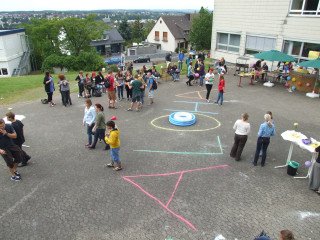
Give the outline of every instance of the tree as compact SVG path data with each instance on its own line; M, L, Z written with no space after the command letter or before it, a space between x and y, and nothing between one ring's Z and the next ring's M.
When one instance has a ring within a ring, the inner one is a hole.
M140 42L144 40L144 38L143 25L139 16L135 19L135 20L132 26L132 40L136 42Z
M64 34L64 39L60 39L63 43L63 48L73 54L77 56L79 55L81 51L90 51L91 48L89 43L93 40L102 38L104 29L107 29L107 25L101 21L102 22L95 21L95 15L90 15L83 19L77 18L71 17L73 18L68 18L61 20L61 26L62 26L61 30Z
M123 38L126 41L130 41L131 39L131 28L129 24L128 23L127 19L123 19L119 25L118 30L120 34Z
M148 20L144 25L143 32L144 30L144 39L146 39L148 35L151 31L153 28L155 24L155 21L151 20Z
M201 7L200 11L198 16L194 17L191 28L189 40L192 45L193 46L194 46L196 50L200 50L209 49L211 48L211 41L212 27L212 23L213 13L208 10Z
M26 29L26 34L29 39L32 51L33 58L35 59L35 70L40 69L45 58L52 54L60 54L60 48L59 33L61 26L58 19L54 19L50 20L44 19L32 19L29 24L23 24L22 27Z

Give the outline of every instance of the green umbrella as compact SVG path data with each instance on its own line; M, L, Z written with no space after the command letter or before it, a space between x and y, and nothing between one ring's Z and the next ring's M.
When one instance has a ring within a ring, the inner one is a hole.
M320 67L320 56L319 58L312 60L302 62L297 65L304 67L317 68L319 69Z
M319 72L320 64L320 57L319 57L316 59L302 62L298 64L299 66L309 68L307 67L311 68L315 68L316 70L316 79L313 90L313 94L315 91L316 87L320 87L318 85Z
M290 62L295 61L294 57L288 55L279 51L275 50L271 50L269 51L263 52L255 54L253 56L258 59L263 59L269 61Z

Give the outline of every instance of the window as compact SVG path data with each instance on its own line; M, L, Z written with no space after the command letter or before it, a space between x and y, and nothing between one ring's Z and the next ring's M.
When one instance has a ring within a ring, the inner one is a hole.
M271 50L275 48L276 39L272 38L263 37L253 36L249 36L249 34L246 38L246 43L245 54L249 54L250 55L261 52Z
M8 75L8 71L7 68L3 68L1 69L2 75Z
M313 51L320 52L320 44L311 43L305 42L301 42L285 40L283 45L283 49L282 51L287 54L290 55L294 56L297 60L299 62L304 61L302 60L307 60L309 55L310 51Z
M155 40L158 41L159 41L159 31L155 31Z
M293 0L291 1L290 14L301 15L316 15L320 16L320 0Z
M162 41L163 41L167 42L168 40L168 32L163 32L163 37Z
M240 37L242 36L236 34L222 33L218 33L217 42L217 49L219 50L223 50L233 52L239 52L240 41Z

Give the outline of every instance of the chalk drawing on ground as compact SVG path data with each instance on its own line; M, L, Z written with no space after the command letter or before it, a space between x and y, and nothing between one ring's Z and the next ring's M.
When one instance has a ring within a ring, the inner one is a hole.
M139 190L162 207L162 208L190 228L195 231L197 230L193 223L188 220L168 207L174 198L174 196L183 178L183 174L189 173L203 171L218 169L223 169L228 167L228 165L215 165L217 166L212 166L208 167L181 171L175 172L164 173L152 174L137 175L131 176L123 176L122 178L126 181L132 184L135 188ZM161 201L161 200L146 190L139 184L135 181L133 180L138 178L165 177L171 176L175 174L178 178L173 188L173 190L170 196L166 202Z

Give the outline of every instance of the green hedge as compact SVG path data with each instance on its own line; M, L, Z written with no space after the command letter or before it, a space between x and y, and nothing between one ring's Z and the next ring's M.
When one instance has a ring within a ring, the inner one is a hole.
M43 71L49 70L50 71L55 67L66 68L70 71L77 71L81 70L88 71L97 71L101 69L103 67L105 67L104 59L98 54L94 52L81 52L78 56L70 55L61 55L53 54L46 57L43 63L42 68Z

